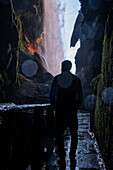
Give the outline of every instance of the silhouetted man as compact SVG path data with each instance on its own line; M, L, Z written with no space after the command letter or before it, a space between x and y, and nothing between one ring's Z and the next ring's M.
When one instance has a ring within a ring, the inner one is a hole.
M56 132L57 130L56 138L58 150L60 158L60 164L61 170L65 169L66 164L65 162L65 158L64 139L63 140L64 131L68 125L70 129L71 139L70 157L71 167L71 169L73 165L76 164L75 158L75 154L77 146L77 140L78 142L77 134L78 124L77 115L77 111L80 106L82 102L82 91L81 82L79 78L71 73L70 71L72 66L72 63L68 60L66 60L62 62L62 73L54 77L54 79L51 87L50 96L50 101L56 113Z

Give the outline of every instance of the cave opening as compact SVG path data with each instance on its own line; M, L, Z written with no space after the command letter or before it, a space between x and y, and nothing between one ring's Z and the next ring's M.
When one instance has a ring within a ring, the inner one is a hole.
M79 0L75 1L75 0L70 1L66 0L65 3L65 11L64 16L65 20L63 21L65 21L64 26L65 35L64 42L64 54L65 58L70 60L72 63L72 67L71 71L74 75L76 72L75 56L77 52L77 51L80 47L80 40L78 40L78 41L74 47L71 47L71 37L74 27L74 25L78 16L80 9L80 4ZM62 4L64 2L63 0Z
M76 71L75 64L75 60L74 58L76 54L77 50L80 46L80 42L79 40L75 47L70 48L70 41L72 32L74 25L74 21L75 23L78 13L78 12L80 9L80 4L79 0L77 1L73 0L71 1L65 0L67 1L61 0L57 1L44 1L45 15L45 28L47 37L45 37L46 41L45 48L47 56L46 54L46 56L49 67L50 72L54 75L61 72L61 68L60 67L62 60L66 59L70 59L68 60L72 61L72 70L71 70L75 75L75 69ZM51 10L48 11L48 5L52 6ZM51 60L49 60L49 58L51 55ZM50 15L50 13L52 14L54 15ZM55 18L57 15L57 19ZM55 39L55 44L54 42ZM58 49L56 50L53 49ZM53 70L54 67L54 72ZM53 26L54 24L54 28ZM60 27L60 31L59 29Z

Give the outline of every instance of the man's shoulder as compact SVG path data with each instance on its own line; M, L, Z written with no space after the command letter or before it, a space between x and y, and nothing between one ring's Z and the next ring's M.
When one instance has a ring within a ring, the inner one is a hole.
M62 74L59 74L55 76L54 79L58 79L56 78L58 77Z
M54 81L57 81L58 77L62 74L59 74L54 77Z
M80 78L76 75L73 74L74 79L80 81Z

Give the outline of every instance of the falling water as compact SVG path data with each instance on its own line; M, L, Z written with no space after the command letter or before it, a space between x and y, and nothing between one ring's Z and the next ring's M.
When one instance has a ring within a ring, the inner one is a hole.
M60 73L61 65L61 63L64 59L63 45L61 35L61 29L60 25L61 25L59 21L60 21L59 15L60 1L52 0L44 0L44 13L45 19L44 17L45 27L45 56L47 63L48 67L48 71L55 75L59 73Z

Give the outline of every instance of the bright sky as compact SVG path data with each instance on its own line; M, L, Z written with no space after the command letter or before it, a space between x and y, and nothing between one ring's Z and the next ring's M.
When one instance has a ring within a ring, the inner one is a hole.
M65 5L65 11L64 26L64 31L63 35L64 39L63 37L64 43L64 48L65 58L70 60L71 62L72 60L72 70L71 70L74 74L75 72L75 60L74 58L78 48L80 47L80 42L77 43L75 47L71 47L70 49L70 41L72 33L74 26L74 24L78 14L78 12L80 9L80 4L79 0L61 0L63 6L64 3Z

